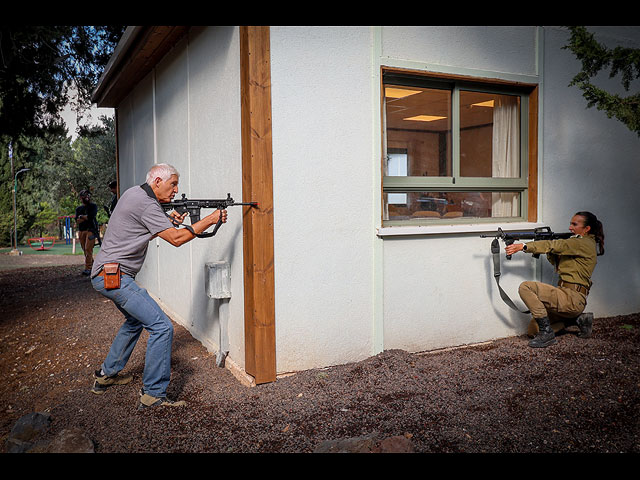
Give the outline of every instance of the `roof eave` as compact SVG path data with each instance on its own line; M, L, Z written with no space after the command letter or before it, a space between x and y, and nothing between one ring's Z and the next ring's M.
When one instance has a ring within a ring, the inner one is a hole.
M117 108L120 103L131 91L158 63L166 54L188 30L190 26L128 26L113 53L92 95L92 102L101 108L106 107Z

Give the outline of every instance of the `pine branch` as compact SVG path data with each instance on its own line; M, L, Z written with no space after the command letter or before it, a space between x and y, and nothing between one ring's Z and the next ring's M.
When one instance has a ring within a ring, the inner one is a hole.
M640 94L633 94L626 97L609 93L593 84L590 80L603 70L609 69L609 79L620 75L622 87L628 92L634 79L640 78L640 49L619 46L613 49L608 48L596 40L593 34L589 32L582 26L567 27L571 33L569 43L562 49L569 49L581 62L582 70L574 76L569 86L577 86L582 92L584 97L587 101L587 108L595 107L599 110L604 111L609 118L616 118L640 136Z

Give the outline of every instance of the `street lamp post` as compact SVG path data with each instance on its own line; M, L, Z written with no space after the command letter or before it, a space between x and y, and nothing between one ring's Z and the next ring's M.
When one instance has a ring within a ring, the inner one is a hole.
M17 236L17 223L16 204L17 182L17 176L21 173L30 170L29 168L24 168L15 173L14 179L13 200L14 222L14 229L15 249L10 252L11 255L20 255L23 253L18 249Z

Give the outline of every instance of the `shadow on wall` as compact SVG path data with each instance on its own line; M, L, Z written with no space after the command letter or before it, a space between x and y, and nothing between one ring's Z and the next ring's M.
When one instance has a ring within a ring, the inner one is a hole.
M487 275L485 277L485 285L487 293L487 297L492 305L495 316L506 326L517 331L522 330L529 323L530 315L517 312L511 308L507 307L501 299L499 290L494 277L494 267L493 258L490 252L488 243L487 250L487 254L485 262ZM518 287L522 281L531 280L532 268L526 257L514 258L510 260L506 260L504 252L504 245L501 243L500 261L501 273L501 277L512 277L520 279L517 283ZM518 294L517 287L513 288L511 284L507 285L501 283L502 287L517 307L523 310L527 309ZM506 306L508 310L509 317L507 317L503 308L499 310L496 305Z
M207 339L207 343L215 344L217 351L216 363L220 367L224 367L224 362L229 352L230 344L229 338L230 304L233 292L231 279L232 261L235 257L238 240L242 231L242 226L240 222L236 227L231 237L226 243L226 248L217 251L216 260L208 259L201 265L195 265L194 269L197 274L193 284L191 304L198 305L207 302L204 309L205 317L199 320L196 330ZM195 239L195 241L215 242L220 239L219 235L225 227L233 227L227 223L221 227L220 231L213 237L202 239ZM243 284L240 280L238 288L243 288ZM190 325L194 327L194 318ZM201 311L201 309L194 308L194 311Z

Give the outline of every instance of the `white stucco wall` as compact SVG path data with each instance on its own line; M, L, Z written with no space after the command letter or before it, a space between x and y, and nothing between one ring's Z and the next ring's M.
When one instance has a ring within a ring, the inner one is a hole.
M373 233L371 70L370 30L366 28L323 28L271 27L272 122L273 140L275 284L277 371L287 371L355 361L372 355Z
M461 68L471 70L536 75L536 27L490 26L473 26L463 27L441 26L417 26L415 27L386 27L381 29L382 47L381 54L384 58L420 62L432 66Z
M587 111L580 93L566 86L580 66L562 46L566 43L566 29L529 27L466 27L302 28L271 28L276 259L276 303L279 367L296 369L353 361L384 349L397 348L415 351L472 343L524 333L530 317L511 310L500 298L493 278L489 239L480 239L479 232L377 237L375 233L380 224L380 182L379 65L540 84L539 223L566 232L570 215L583 208L600 215L608 232L607 255L601 258L594 280L596 287L589 300L589 310L600 316L640 310L637 269L628 269L623 281L619 273L629 261L637 266L638 254L619 255L613 235L625 217L612 213L616 205L634 205L632 185L638 180L637 137L620 124L595 111ZM531 279L555 282L554 275L545 260L522 255L503 263L502 285L522 307L516 290L521 281ZM624 164L624 173L611 168L614 159ZM590 188L580 188L575 179L584 179ZM624 33L638 36L632 28ZM587 143L577 140L590 135ZM578 165L587 167L579 174Z
M216 27L192 31L173 48L156 68L129 96L119 108L119 145L121 189L144 183L147 170L155 163L170 163L181 173L178 198L184 193L190 198L225 198L229 192L236 201L242 201L240 114L239 44L238 29L233 27ZM176 321L189 329L193 335L212 351L218 351L221 341L235 362L241 366L244 362L243 268L242 257L242 207L230 207L227 222L213 238L195 240L178 248L158 239L150 242L146 261L137 279L154 296ZM228 300L211 300L205 293L205 262L225 261L230 263L232 297ZM220 321L226 326L220 335ZM212 210L202 210L203 216Z
M635 193L639 178L638 138L620 123L595 110L588 110L578 90L566 86L580 67L569 51L561 50L568 37L566 30L550 27L271 27L271 45L276 337L276 366L278 373L356 361L390 348L419 351L477 342L523 333L530 318L511 310L501 301L493 280L489 239L481 239L476 231L379 237L381 193L380 65L540 84L539 155L539 223L566 232L569 217L579 209L592 210L605 222L607 254L598 262L588 308L599 317L640 311L640 251L624 248L640 229L629 217L638 203ZM180 42L119 108L120 169L121 187L142 183L147 169L153 162L172 162L182 173L180 189L190 197L241 197L239 38L237 27L210 27ZM219 305L205 296L203 268L207 261L228 260L232 267L232 299L228 304L228 339L231 359L244 365L241 209L229 210L229 221L213 239L195 241L178 249L159 241L153 242L139 279L204 344L217 351L220 320ZM547 262L522 255L503 265L502 285L519 304L517 285L525 279L555 280ZM638 29L624 29L624 36L638 39Z
M638 137L620 123L595 110L586 110L586 103L577 89L567 86L581 67L570 52L562 49L569 39L565 29L528 27L514 28L464 27L382 28L381 39L381 64L410 66L421 69L509 79L527 75L540 84L540 160L539 221L557 231L567 231L570 217L579 210L591 210L602 219L607 235L607 253L600 260L594 276L594 288L589 298L588 310L600 316L630 313L640 310L639 252L622 249L626 238L636 238L639 227L627 216L638 204L635 194L640 165ZM489 242L474 235L453 234L390 238L383 240L384 348L401 348L414 351L474 342L523 333L530 318L508 308L499 297L492 275ZM558 279L545 259L535 261L528 256L517 256L510 262L503 261L503 288L522 306L516 288L522 280L533 279L554 282ZM640 37L638 29L615 29L593 29L599 33L635 38L636 47Z
M544 144L543 161L542 214L547 222L558 228L568 225L567 216L580 210L593 211L604 222L606 254L599 258L593 278L594 286L589 296L587 308L598 316L610 316L640 311L640 250L629 247L640 234L640 224L636 221L638 217L640 174L640 138L618 120L607 118L606 114L594 108L587 109L585 100L577 87L566 88L572 78L580 69L580 65L570 52L561 48L568 43L568 31L558 28L545 28ZM596 36L597 40L614 49L622 39L627 47L640 48L640 27L588 27ZM607 72L598 76L598 84L624 96L629 95L620 85L619 80L609 81ZM637 80L631 92L637 92L640 86Z
M381 290L383 296L382 321L384 349L398 348L410 351L419 351L484 341L520 333L526 328L527 317L512 310L503 303L495 287L490 249L490 239L481 239L478 232L464 233L432 234L433 229L423 229L427 235L394 236L384 237L378 273L383 278ZM379 55L381 65L509 80L518 80L536 83L538 72L536 27L445 27L390 27L381 29ZM506 267L501 284L518 301L517 286L523 278L535 278L538 266L530 256L515 257Z

